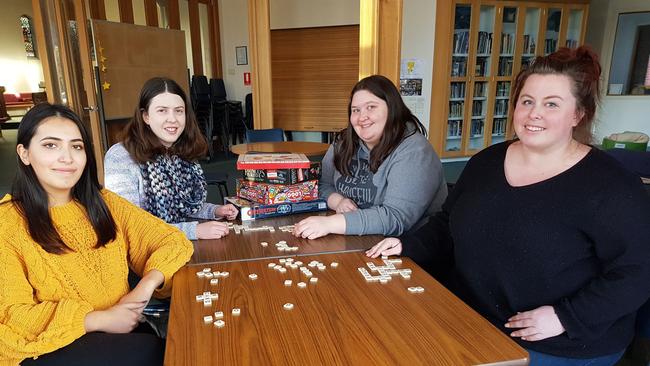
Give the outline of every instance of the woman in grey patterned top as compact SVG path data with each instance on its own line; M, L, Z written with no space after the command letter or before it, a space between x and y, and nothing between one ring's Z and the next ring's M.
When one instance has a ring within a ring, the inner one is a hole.
M207 195L205 179L197 159L205 155L208 145L200 132L194 115L190 108L186 107L188 99L180 86L170 78L153 78L146 82L140 94L139 103L132 119L126 127L123 141L111 147L105 157L105 187L182 230L189 239L209 239L220 238L228 234L229 230L226 223L214 221L200 223L195 219L206 219L225 218L232 220L237 216L237 209L232 205L217 205L206 202Z

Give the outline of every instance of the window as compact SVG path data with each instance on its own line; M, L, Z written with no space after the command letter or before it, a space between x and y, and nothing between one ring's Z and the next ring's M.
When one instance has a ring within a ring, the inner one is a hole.
M650 95L650 12L636 12L634 13L623 13L619 14L609 78L608 95Z

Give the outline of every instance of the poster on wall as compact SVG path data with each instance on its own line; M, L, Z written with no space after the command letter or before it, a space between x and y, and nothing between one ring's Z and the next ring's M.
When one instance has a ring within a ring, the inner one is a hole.
M418 96L422 95L422 79L406 79L402 78L400 81L400 94L403 96Z
M426 110L426 101L424 96L422 95L425 61L418 58L406 58L401 60L400 81L400 93L404 102L413 114L426 126L428 125L428 114Z
M410 58L408 59L402 59L401 63L400 78L403 79L423 79L424 62L422 59L416 58Z

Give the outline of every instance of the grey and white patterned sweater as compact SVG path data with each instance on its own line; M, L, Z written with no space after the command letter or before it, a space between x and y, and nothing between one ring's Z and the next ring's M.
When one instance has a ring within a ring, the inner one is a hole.
M122 144L119 143L112 146L107 152L104 159L105 183L105 187L123 197L139 207L142 207L145 200L145 196L143 184L143 179L139 165L130 155ZM189 240L197 240L196 231L196 227L199 221L188 221L186 222L168 223L183 231ZM220 206L206 202L205 201L200 210L187 219L211 219L215 218L214 211Z

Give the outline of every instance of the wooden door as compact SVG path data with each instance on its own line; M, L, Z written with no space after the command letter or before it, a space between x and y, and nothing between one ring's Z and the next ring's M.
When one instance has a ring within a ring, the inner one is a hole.
M43 55L43 69L48 95L48 102L67 105L79 115L91 134L93 143L93 150L96 156L99 179L103 183L103 138L97 105L97 100L91 61L91 50L89 37L86 6L84 0L32 0L32 4L36 21L37 44L41 55Z

